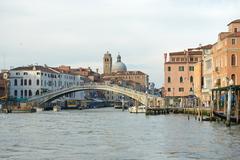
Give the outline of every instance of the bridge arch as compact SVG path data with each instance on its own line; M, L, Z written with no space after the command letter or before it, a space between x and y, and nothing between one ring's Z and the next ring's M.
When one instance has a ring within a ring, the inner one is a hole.
M161 106L161 104L159 103L163 103L158 101L161 101L160 97L158 97L141 92L127 88L109 84L84 84L86 85L81 85L73 86L69 88L64 88L60 90L54 91L40 96L36 96L29 99L30 102L34 102L39 104L41 105L45 103L55 99L64 95L68 93L77 92L77 91L94 90L111 91L113 92L122 94L131 98L139 102L144 105L148 106L150 105Z

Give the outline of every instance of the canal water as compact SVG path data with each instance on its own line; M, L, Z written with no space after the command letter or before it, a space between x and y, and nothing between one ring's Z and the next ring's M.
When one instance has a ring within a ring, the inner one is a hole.
M185 115L170 115L146 116L143 114L132 114L111 108L101 108L103 109L60 111L62 112L44 112L29 114L0 114L0 159L7 160L88 160L142 160L175 159L183 160L186 159L193 159L240 160L240 126L233 126L229 129L220 123L198 122L191 116L189 121Z

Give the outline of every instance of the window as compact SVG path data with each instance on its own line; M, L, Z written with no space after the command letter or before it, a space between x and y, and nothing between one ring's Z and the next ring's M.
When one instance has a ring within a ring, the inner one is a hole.
M235 45L236 41L235 39L232 39L232 45Z
M237 32L238 31L237 28L234 28L234 32Z
M23 86L23 79L21 79L21 86Z
M184 66L179 66L179 71L184 71Z
M232 54L231 57L231 65L234 66L236 65L236 58L235 54Z
M181 58L182 63L184 60L184 58Z
M27 79L24 80L24 84L26 87L27 83Z
M177 63L180 59L178 56L176 59Z
M29 86L31 86L32 82L30 78L29 81Z
M171 83L171 79L172 78L168 77L168 83Z
M36 82L37 86L39 86L40 82L38 78Z
M189 71L194 71L194 66L189 66Z
M20 75L20 73L18 72L16 72L16 75Z
M29 97L32 96L32 92L33 91L29 90Z
M183 77L181 75L180 79L180 83L183 83Z
M190 57L190 62L194 61L193 60L193 57Z
M35 95L39 95L39 90L37 90Z
M17 97L18 93L16 89L14 92L14 96Z
M27 90L24 91L24 96L27 97Z
M171 71L171 67L169 65L168 67L168 71Z
M171 88L168 88L168 92L171 92Z
M192 87L191 89L190 87L190 91L193 91Z
M190 76L190 82L193 83L193 76Z
M184 88L179 88L179 92L184 92Z
M175 58L172 58L172 61L175 62Z
M25 71L23 75L28 75L27 71L26 73Z
M23 96L23 90L21 90L21 99Z
M233 79L233 83L234 85L236 81L236 77L235 74L232 74L231 77L232 81Z
M198 60L198 58L196 56L195 59L196 63Z
M15 79L14 82L14 86L17 86L17 79Z
M40 72L37 72L37 75L40 75Z

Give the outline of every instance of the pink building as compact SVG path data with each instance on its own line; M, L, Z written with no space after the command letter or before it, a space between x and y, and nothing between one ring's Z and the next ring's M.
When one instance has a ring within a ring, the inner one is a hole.
M202 51L198 49L188 49L187 51L175 52L169 53L169 58L167 54L165 54L164 73L165 76L164 79L165 97L185 97L191 95L189 94L194 94L193 87L194 89L194 76L193 78L194 72L194 64L197 62L202 60Z

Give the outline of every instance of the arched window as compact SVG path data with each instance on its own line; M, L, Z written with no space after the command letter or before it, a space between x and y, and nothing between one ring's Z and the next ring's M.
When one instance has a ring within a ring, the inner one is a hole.
M180 79L180 83L183 83L183 77L181 75Z
M21 86L23 86L23 79L21 79Z
M190 76L190 81L192 84L193 80L193 76Z
M232 74L231 77L232 81L233 79L233 84L237 83L236 82L236 78L235 74Z
M30 78L29 81L29 86L31 86L32 82Z
M32 95L32 91L30 89L29 91L29 97L33 96Z
M24 84L26 87L27 83L27 79L24 80Z
M35 95L39 95L39 90L37 90Z
M172 78L168 77L168 83L171 83L171 79Z
M18 91L16 89L14 92L14 96L17 97L18 95Z
M21 98L23 98L23 90L21 90Z
M27 97L27 90L24 90L24 96Z
M237 55L233 54L231 56L231 65L234 66L236 65L236 56Z
M37 86L39 86L40 82L38 78L36 82Z
M14 85L17 86L17 79L14 80Z

